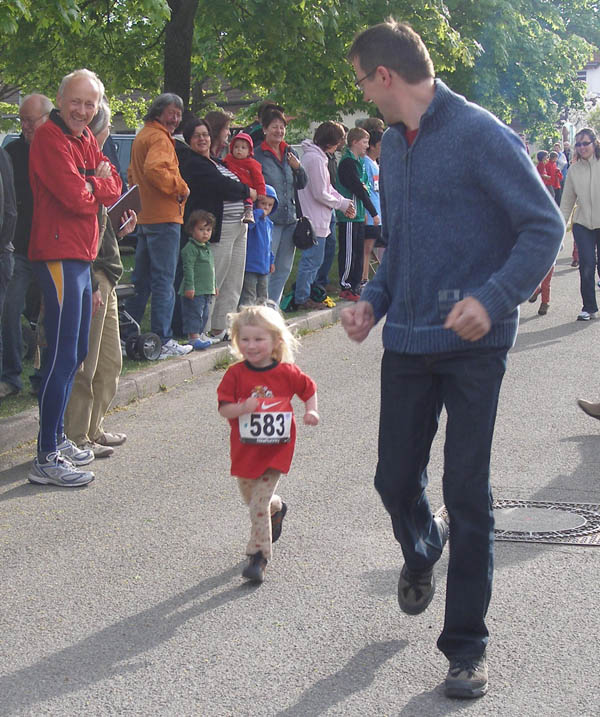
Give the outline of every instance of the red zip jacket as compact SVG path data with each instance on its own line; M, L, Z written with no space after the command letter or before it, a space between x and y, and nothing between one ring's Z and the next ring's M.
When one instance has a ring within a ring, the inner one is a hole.
M103 179L93 176L100 161L110 161L101 153L95 138L86 127L81 137L72 136L57 110L52 110L48 121L37 129L30 150L29 171L34 203L33 218L28 256L31 261L49 261L67 259L92 262L97 256L98 232L97 216L99 205L111 206L121 195L122 183L117 171L112 165L112 177ZM85 185L87 180L94 188L93 194L88 191Z
M550 176L551 180L551 186L557 189L561 189L562 174L559 169L555 161L549 160L546 166L546 173Z

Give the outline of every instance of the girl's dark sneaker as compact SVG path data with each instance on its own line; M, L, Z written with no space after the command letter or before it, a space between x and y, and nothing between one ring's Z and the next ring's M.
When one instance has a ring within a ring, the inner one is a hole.
M272 538L272 543L276 542L279 538L281 534L282 528L282 523L285 516L287 512L287 507L286 503L282 501L282 508L271 516Z
M243 570L242 577L254 582L263 582L267 563L267 561L264 557L262 551L261 551L249 556L248 563Z

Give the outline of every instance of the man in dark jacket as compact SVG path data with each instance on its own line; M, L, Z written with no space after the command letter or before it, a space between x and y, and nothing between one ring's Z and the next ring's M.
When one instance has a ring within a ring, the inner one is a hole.
M7 290L1 331L2 335L3 352L1 365L0 398L18 392L22 389L22 340L21 317L24 310L28 290L34 281L30 261L27 257L33 212L33 199L29 178L29 151L35 130L46 121L54 106L49 98L40 94L32 94L23 98L19 110L19 119L22 130L20 137L6 146L6 151L10 156L13 166L17 208L17 220L14 239L14 271Z
M375 485L391 518L395 537L406 559L398 580L398 600L402 611L415 616L427 608L435 593L434 567L450 534L451 546L447 578L445 623L437 644L450 663L444 687L447 697L481 697L488 689L488 675L485 651L489 637L485 621L492 586L494 520L489 476L491 447L498 399L508 352L516 337L520 303L529 297L553 263L564 235L564 223L517 135L482 108L466 101L434 76L434 68L423 41L409 26L390 20L360 33L349 53L363 97L377 104L388 126L382 141L380 182L383 233L388 247L375 277L367 284L359 302L342 311L342 322L350 338L361 342L384 315L379 452ZM446 507L433 515L426 494L427 466L442 407L446 407L447 419L443 484ZM472 147L485 147L485 152L473 153Z

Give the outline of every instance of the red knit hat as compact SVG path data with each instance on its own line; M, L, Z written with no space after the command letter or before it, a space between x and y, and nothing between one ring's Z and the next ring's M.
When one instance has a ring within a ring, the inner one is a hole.
M244 140L249 144L250 148L250 152L249 156L253 156L253 141L250 135L244 132L241 132L236 135L232 139L229 146L230 152L233 152L234 143L238 140Z

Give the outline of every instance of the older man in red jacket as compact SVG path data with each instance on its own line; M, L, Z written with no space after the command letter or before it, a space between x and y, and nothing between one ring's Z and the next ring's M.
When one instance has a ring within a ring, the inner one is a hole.
M97 254L98 232L97 215L100 204L111 205L120 197L122 185L118 172L101 152L93 135L86 127L96 113L104 92L104 85L93 72L83 69L67 75L60 84L57 97L57 109L51 112L48 121L36 131L30 150L30 180L34 202L34 209L29 254L33 269L42 289L45 315L44 322L47 351L39 397L40 425L36 458L29 474L30 482L70 487L84 485L93 480L95 474L77 468L93 461L93 452L80 450L64 436L63 419L76 370L87 354L92 302L90 266Z

